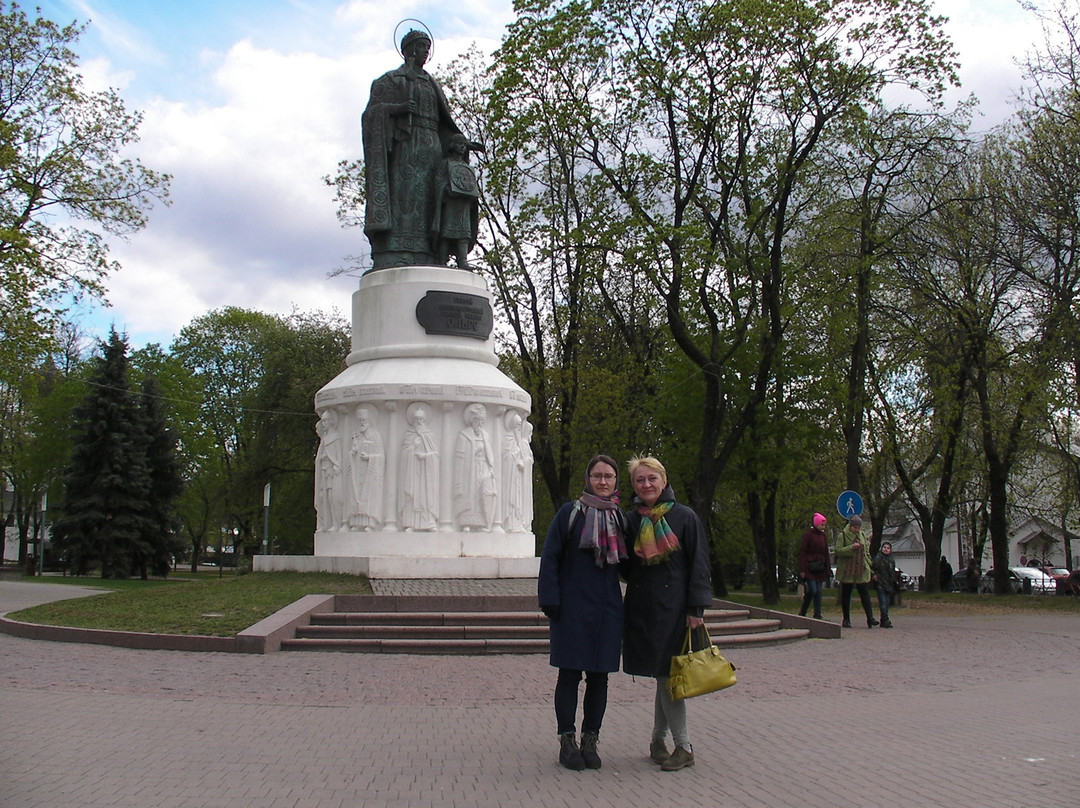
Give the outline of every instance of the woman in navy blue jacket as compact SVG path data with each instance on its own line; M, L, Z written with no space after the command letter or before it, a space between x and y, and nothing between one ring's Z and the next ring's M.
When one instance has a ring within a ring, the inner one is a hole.
M617 462L605 455L597 455L587 466L584 492L577 501L562 506L549 527L541 557L538 585L539 606L550 619L550 665L559 669L554 701L560 747L559 762L569 769L600 768L597 743L607 703L608 673L618 671L622 636L622 599L619 581L619 561L626 558L623 517L618 507ZM580 748L577 743L575 722L579 687L583 673L586 679Z

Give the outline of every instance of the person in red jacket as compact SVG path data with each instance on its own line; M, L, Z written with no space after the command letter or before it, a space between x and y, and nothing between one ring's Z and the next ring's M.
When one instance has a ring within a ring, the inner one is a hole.
M822 619L822 607L823 589L831 574L829 548L825 529L828 519L820 513L814 513L811 526L803 535L799 555L799 578L803 581L805 591L799 614L805 617L812 600L814 611L812 616L816 619Z

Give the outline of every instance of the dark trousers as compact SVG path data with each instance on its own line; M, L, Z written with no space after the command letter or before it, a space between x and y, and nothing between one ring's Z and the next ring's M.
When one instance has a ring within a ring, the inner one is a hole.
M554 703L559 734L575 732L575 722L578 699L578 691L583 672L578 670L560 668L554 696ZM585 672L586 683L583 704L582 732L599 733L607 706L608 680L608 672Z
M853 588L858 590L861 603L867 619L869 621L874 619L870 596L868 583L841 583L841 603L843 614L843 619L850 622L850 608Z
M799 614L805 616L812 601L814 611L813 616L817 619L822 619L822 606L824 582L805 578L803 582L805 591Z

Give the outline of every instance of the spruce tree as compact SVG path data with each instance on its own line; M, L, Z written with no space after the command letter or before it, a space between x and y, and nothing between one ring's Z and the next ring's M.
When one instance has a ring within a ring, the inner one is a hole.
M75 432L70 463L64 474L63 516L54 525L54 540L75 574L86 574L95 564L100 565L101 578L129 578L138 560L152 557L149 536L153 535L154 527L149 512L150 477L147 466L147 439L138 402L131 389L128 372L127 341L112 329L107 342L101 342L102 356L94 360L95 365L88 379L89 388L84 399L74 412Z
M149 555L136 558L136 568L142 577L146 578L148 569L155 576L167 576L173 557L180 545L177 533L179 522L174 512L174 503L183 491L183 480L176 450L177 441L165 417L161 403L161 388L153 378L147 378L142 382L140 404L142 424L146 439L146 462L149 481L148 514L151 532L148 536Z

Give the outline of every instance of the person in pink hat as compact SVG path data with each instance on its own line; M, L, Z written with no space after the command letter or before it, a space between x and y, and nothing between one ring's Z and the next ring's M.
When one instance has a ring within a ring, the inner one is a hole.
M822 619L822 607L823 589L831 574L829 547L825 529L828 519L820 513L814 513L811 526L803 535L799 555L799 577L804 585L804 595L799 614L805 617L812 600L814 609L813 615L814 619Z

